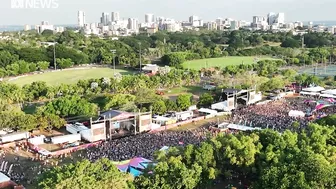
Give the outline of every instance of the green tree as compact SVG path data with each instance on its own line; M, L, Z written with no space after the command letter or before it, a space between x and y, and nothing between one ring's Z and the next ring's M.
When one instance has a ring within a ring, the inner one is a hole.
M161 59L161 60L163 64L178 68L180 68L182 63L186 61L186 57L185 59L186 54L182 52L173 52L175 53L171 53L164 55Z
M281 47L297 48L301 47L301 45L300 41L297 40L292 38L293 37L288 37L281 43Z
M201 95L199 99L198 106L200 107L204 107L208 108L212 103L213 105L214 99L212 95L208 93L205 93Z
M176 103L179 109L180 108L182 110L187 110L191 105L192 95L190 94L182 94L178 96L176 102Z
M164 114L167 110L165 103L163 100L157 100L159 101L155 101L152 105L152 110L154 114L158 114L160 115Z
M74 64L71 59L68 58L68 59L61 58L63 59L57 58L56 61L57 65L56 63L57 67L58 67L62 69L68 68L74 65Z
M93 188L110 189L123 189L132 187L129 183L134 179L128 174L120 172L114 164L110 160L106 159L101 159L94 163L87 160L81 161L74 164L64 165L60 167L55 167L48 171L43 173L38 179L38 188L45 189L62 189L66 188L79 189L89 189Z
M40 71L43 71L48 69L50 63L46 61L39 61L38 63L37 61L37 66Z

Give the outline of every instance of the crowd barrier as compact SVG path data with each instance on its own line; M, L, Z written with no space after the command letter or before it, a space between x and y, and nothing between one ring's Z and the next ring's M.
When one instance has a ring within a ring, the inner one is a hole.
M206 119L204 118L206 117L203 116L199 117L192 119L176 123L164 126L161 126L160 128L150 131L153 132L158 132L174 128L180 126L188 124L194 122L200 121Z
M28 142L28 145L31 149L36 151L37 152L41 151L48 152L49 155L53 156L57 156L61 155L75 152L81 150L96 146L97 146L103 142L101 141L97 141L99 142L90 143L77 146L64 149L63 149L56 151L51 152L45 149L35 145Z
M77 146L73 147L60 150L52 152L51 153L52 156L57 156L65 154L74 152L88 148L92 147L97 146L103 142L101 141L97 141L99 142L90 143Z

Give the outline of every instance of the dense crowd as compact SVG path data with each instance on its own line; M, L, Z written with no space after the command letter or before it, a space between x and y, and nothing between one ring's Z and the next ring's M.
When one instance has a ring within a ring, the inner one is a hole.
M314 100L317 99L312 99L310 103L307 99L298 98L288 99L283 98L279 100L270 102L265 104L252 105L234 110L232 115L231 122L238 124L255 127L273 129L281 132L287 129L293 129L293 123L295 122L299 123L299 128L303 128L307 126L310 121L310 116L314 115L317 119L321 114L328 115L336 113L336 107L332 106L319 110L315 111L316 104ZM305 117L292 117L288 115L291 110L298 111L302 111L305 115Z
M201 128L196 130L190 131L167 131L156 133L149 133L117 139L117 140L106 141L101 145L97 147L93 147L84 151L79 155L83 158L86 158L92 161L94 161L100 158L104 157L114 161L120 161L130 159L136 157L143 157L149 159L153 159L153 155L155 151L159 150L165 146L183 146L188 144L192 144L197 145L206 140L206 137L208 132L205 128Z
M14 181L19 182L25 181L27 184L33 180L30 173L34 173L34 178L43 171L60 163L66 163L63 161L75 161L81 159L87 159L91 161L95 161L101 158L107 158L113 161L121 161L130 159L136 157L142 157L148 159L153 159L154 152L165 146L185 146L189 144L197 145L206 140L208 136L212 136L217 133L209 130L209 126L215 126L218 122L210 122L200 128L195 130L181 131L165 131L154 133L147 133L116 139L105 141L99 145L73 154L68 154L60 156L56 161L42 157L38 157L27 160L13 160L14 165L13 170L10 176ZM292 110L296 110L301 111L307 114L312 113L316 104L308 102L301 98L283 99L277 101L273 101L266 104L245 106L233 111L230 122L238 124L243 124L249 126L273 129L281 132L287 129L292 129L293 122L297 122L301 128L305 127L309 122L308 117L290 117L288 113ZM325 115L336 113L336 106L331 106L315 112L317 116L322 114ZM4 153L2 158L5 159Z

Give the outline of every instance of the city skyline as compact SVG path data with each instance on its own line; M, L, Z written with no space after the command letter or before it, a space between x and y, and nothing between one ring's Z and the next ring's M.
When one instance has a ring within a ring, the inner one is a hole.
M38 23L43 19L55 24L77 24L77 19L76 15L80 9L85 12L85 16L86 22L99 22L102 12L106 12L110 14L113 12L119 12L120 19L137 18L141 22L145 22L145 13L151 13L157 16L167 17L182 21L188 21L189 15L196 15L205 21L215 20L217 17L228 18L232 18L240 20L252 21L252 16L266 16L270 12L282 12L286 14L286 21L321 21L336 20L330 16L333 12L333 7L336 6L336 1L328 0L322 0L318 2L310 0L303 0L299 2L294 2L294 0L284 0L280 2L273 0L260 0L256 1L248 0L237 0L233 2L225 0L213 0L207 1L207 6L203 5L197 0L176 1L178 0L163 1L158 4L152 0L140 0L136 1L132 0L112 0L108 1L104 0L96 0L92 2L88 0L58 0L59 7L55 9L11 9L11 0L5 0L1 2L0 12L0 16L7 19L0 19L0 25L15 25L34 24ZM320 6L324 6L323 10L315 8Z

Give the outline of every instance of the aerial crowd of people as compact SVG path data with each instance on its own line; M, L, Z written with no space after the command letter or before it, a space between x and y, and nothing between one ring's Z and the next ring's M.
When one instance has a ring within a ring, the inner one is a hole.
M93 147L71 154L64 155L57 158L56 162L53 160L36 158L28 160L16 161L11 176L14 181L21 182L31 182L35 176L39 174L44 170L63 162L64 163L70 160L72 162L82 159L87 159L91 161L95 161L101 158L107 158L113 161L121 161L130 159L136 157L142 157L148 159L153 159L154 152L159 150L165 146L185 146L189 144L198 145L204 141L210 136L217 134L209 130L209 126L215 126L218 122L210 122L198 129L185 131L171 130L163 131L155 133L147 133L116 139L104 141L100 145ZM292 129L293 122L299 123L299 128L303 128L307 126L310 121L307 117L292 117L288 115L289 111L296 110L308 113L313 111L314 105L307 103L301 98L284 99L286 98L270 102L266 104L254 105L247 106L234 110L228 122L249 126L256 127L273 129L281 132L287 129ZM331 114L336 113L335 105L316 112L319 114ZM2 160L6 160L6 155L4 155ZM31 174L33 172L36 174Z

